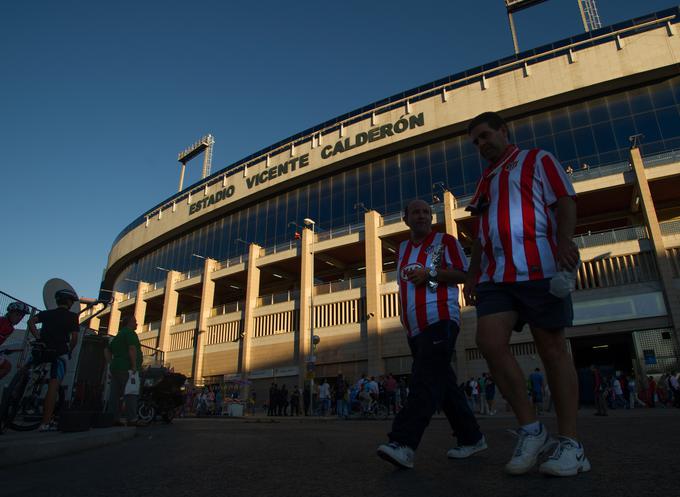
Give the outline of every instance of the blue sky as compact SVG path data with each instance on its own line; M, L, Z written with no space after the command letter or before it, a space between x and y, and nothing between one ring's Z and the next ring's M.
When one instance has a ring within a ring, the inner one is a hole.
M290 135L382 98L512 53L512 43L502 0L460 1L293 1L228 2L215 0L110 2L37 0L32 2L1 2L0 7L0 136L2 191L0 202L4 224L0 247L0 290L42 308L42 284L53 276L68 280L82 296L96 297L113 238L134 218L176 191L179 175L177 153L207 132L216 138L213 172ZM527 49L583 32L576 0L550 0L516 16L520 48ZM604 25L674 6L669 0L598 0L599 12ZM189 164L185 186L200 179L201 160Z

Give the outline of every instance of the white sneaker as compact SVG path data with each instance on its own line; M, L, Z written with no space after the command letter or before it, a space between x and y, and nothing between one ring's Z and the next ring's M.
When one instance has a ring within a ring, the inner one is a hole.
M38 430L40 432L51 432L58 431L58 427L55 422L51 422L46 424L41 424Z
M516 432L519 438L512 457L505 467L505 471L509 474L514 475L518 475L526 473L534 467L540 454L546 450L550 445L550 440L547 430L542 423L538 435L532 435L521 429Z
M557 476L574 476L581 472L586 472L591 470L591 466L589 460L585 457L583 446L574 440L560 436L557 447L547 461L540 465L539 470L542 474Z
M457 459L461 459L466 458L476 453L487 449L488 448L485 437L483 434L479 441L472 445L466 445L462 446L460 445L449 450L447 453L448 458Z
M401 445L395 442L391 442L386 444L382 444L378 447L377 452L378 456L396 466L403 468L413 468L414 464L414 450L405 445Z

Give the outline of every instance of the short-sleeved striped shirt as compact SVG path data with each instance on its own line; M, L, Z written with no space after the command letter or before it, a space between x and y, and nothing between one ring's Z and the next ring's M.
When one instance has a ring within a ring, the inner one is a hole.
M460 317L458 286L454 284L447 284L440 282L435 292L430 291L426 284L417 288L413 283L409 282L407 276L409 271L418 268L431 269L432 259L437 252L441 253L439 268L467 271L468 261L458 241L451 235L433 232L419 244L415 244L409 240L402 242L399 248L398 259L399 290L401 313L401 319L407 331L409 337L416 336L428 326L442 320L451 320L459 323Z
M478 281L509 282L536 280L552 277L557 272L556 253L557 226L554 205L559 198L566 196L575 197L574 189L566 173L552 154L541 149L521 150L512 144L500 160L485 170L468 209L480 214L478 236L482 245L481 273Z

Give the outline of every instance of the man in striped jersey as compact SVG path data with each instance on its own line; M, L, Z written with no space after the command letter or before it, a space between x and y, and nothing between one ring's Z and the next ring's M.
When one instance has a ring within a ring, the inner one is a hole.
M407 402L395 418L389 437L390 442L379 446L377 452L380 457L400 467L413 468L414 453L438 405L442 407L457 438L458 445L447 452L448 458L462 459L487 448L486 441L467 403L465 395L458 386L451 362L459 329L460 313L458 301L458 284L464 283L467 259L458 241L451 235L433 232L431 207L423 200L413 200L404 209L404 221L410 229L410 239L400 245L398 255L399 286L401 318L406 331L413 362Z
M549 153L540 149L522 150L509 142L507 125L498 114L487 112L476 117L469 123L468 130L471 139L489 165L484 172L468 209L479 216L479 232L473 248L464 291L467 303L477 306L477 343L499 388L512 407L519 422L518 443L511 459L504 469L511 474L522 474L531 470L551 442L546 429L538 420L526 392L526 381L518 363L511 353L509 343L513 329L519 331L528 324L546 371L549 385L555 402L559 434L557 448L539 468L541 473L559 476L570 476L591 469L581 444L577 441L576 420L578 405L578 384L575 369L566 344L564 328L571 325L573 314L571 297L560 298L550 293L550 280L560 270L575 270L579 260L578 250L572 240L576 222L575 191L559 162Z

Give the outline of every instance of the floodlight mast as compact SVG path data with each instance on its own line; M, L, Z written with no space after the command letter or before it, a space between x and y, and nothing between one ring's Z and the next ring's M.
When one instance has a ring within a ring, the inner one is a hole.
M210 134L208 134L199 139L199 140L178 154L178 160L181 164L181 168L178 192L182 192L186 164L191 160L205 151L203 164L202 179L206 178L210 174L211 168L214 141L214 137Z
M515 54L519 54L519 49L516 30L513 17L514 13L547 1L548 0L504 0L509 22ZM585 31L587 32L598 29L602 26L599 16L595 0L577 0L578 5Z

